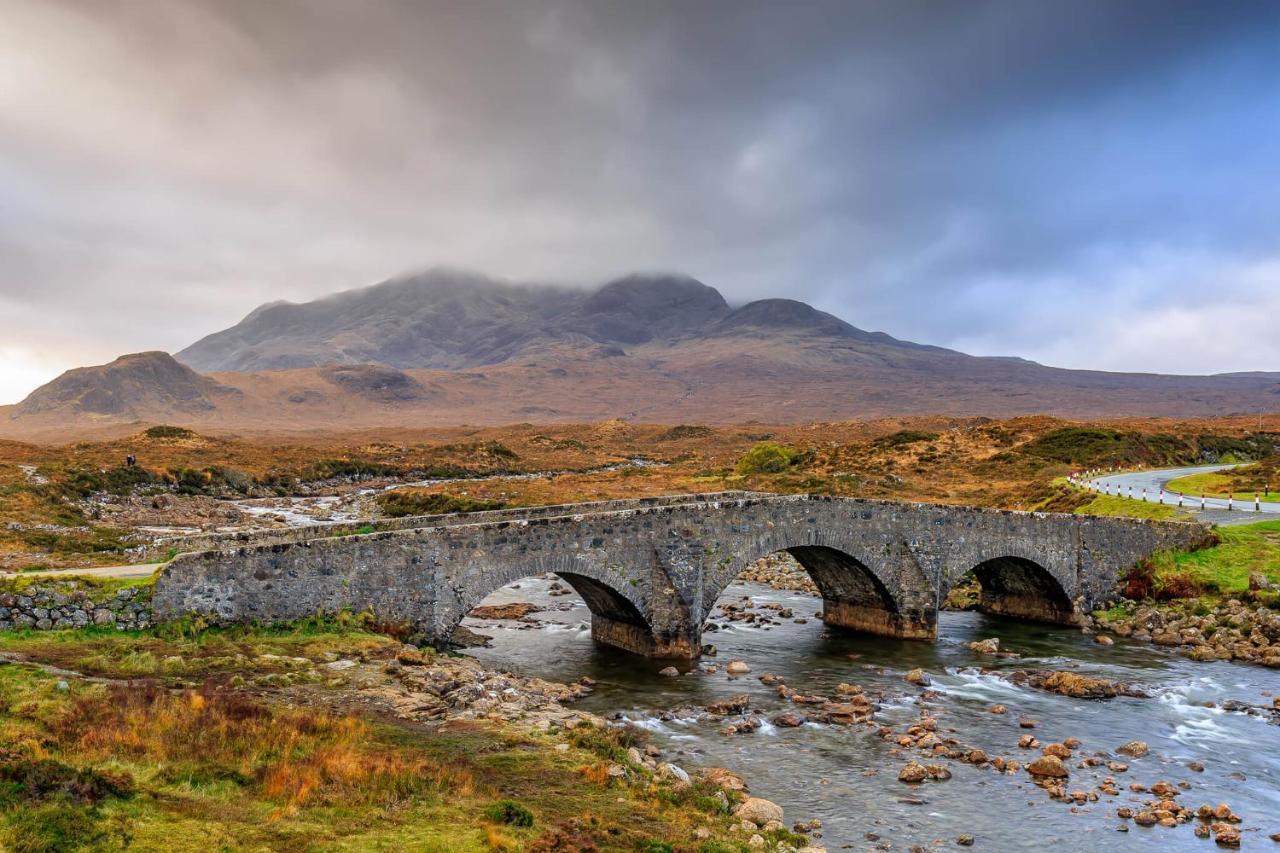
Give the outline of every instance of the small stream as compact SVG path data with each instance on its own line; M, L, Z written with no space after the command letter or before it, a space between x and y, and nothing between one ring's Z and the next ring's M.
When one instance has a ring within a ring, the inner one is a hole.
M1115 816L1121 805L1138 810L1154 795L1130 793L1129 783L1186 782L1192 786L1176 798L1186 807L1227 802L1243 819L1244 847L1274 846L1267 836L1280 830L1280 728L1265 718L1205 705L1231 699L1271 708L1273 694L1280 695L1280 672L1240 663L1196 663L1153 645L1117 639L1115 647L1102 647L1077 631L965 613L941 613L938 642L901 641L828 630L815 618L820 599L752 584L737 584L726 590L721 603L749 595L757 605L777 601L809 621L765 628L713 619L726 627L703 638L718 647L719 672L660 677L660 663L599 647L590 639L588 610L576 596L550 596L548 579L526 579L487 598L485 604L525 601L551 608L530 616L540 627L468 618L466 627L494 638L491 646L466 652L491 665L563 682L589 676L599 683L580 707L604 716L619 714L649 729L675 764L727 767L745 776L753 793L783 805L788 823L818 817L823 824L821 844L832 850L944 845L952 848L959 834L972 834L982 850L1040 850L1057 843L1070 850L1215 849L1192 834L1192 825L1144 828ZM1040 752L1017 748L1022 717L1040 721L1032 733L1044 744L1074 736L1080 741L1066 790L1094 790L1110 774L1122 793L1079 805L1052 800L1023 771L1010 776L956 761L924 758L915 750L893 755L895 747L866 726L844 727L812 724L786 729L767 724L754 734L721 735L719 722L663 713L746 692L769 719L784 710L804 712L757 679L770 672L805 694L833 696L836 683L849 682L886 697L875 720L900 730L918 717L920 690L902 681L904 671L923 667L940 696L928 703L943 737L1026 763ZM1073 699L1013 685L997 673L1017 669L1078 669L1082 672L1138 685L1152 698ZM1114 750L1131 739L1149 742L1150 755L1137 759L1115 756L1129 765L1129 772L1112 774L1103 766L1077 770L1080 758ZM897 772L909 758L944 764L955 774L949 781L910 785L897 781ZM1003 660L973 653L964 644L991 636L1022 657ZM752 673L735 679L725 674L724 663L745 659ZM989 712L996 702L1009 708L1003 716ZM1202 773L1187 768L1190 761L1205 765Z
M435 478L393 483L374 487L359 488L340 495L293 496L228 500L225 502L254 519L270 518L291 527L311 526L319 523L348 523L364 521L373 517L374 509L371 498L380 493L409 488L422 488L451 483L463 486L485 482L516 482L555 477L568 474L596 474L616 471L629 467L661 467L669 464L642 458L634 458L629 460L577 471L553 470L506 474L498 474L473 478Z

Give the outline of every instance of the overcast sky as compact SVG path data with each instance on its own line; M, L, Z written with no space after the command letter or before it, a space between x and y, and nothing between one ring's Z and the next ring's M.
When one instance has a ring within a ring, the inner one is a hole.
M1280 2L951 2L500 2L0 0L0 402L12 402L64 369L150 348L175 351L272 299L302 300L441 263L517 279L590 284L633 270L682 270L716 287L735 303L769 295L802 298L861 327L980 354L1013 354L1060 366L1180 372L1280 370Z

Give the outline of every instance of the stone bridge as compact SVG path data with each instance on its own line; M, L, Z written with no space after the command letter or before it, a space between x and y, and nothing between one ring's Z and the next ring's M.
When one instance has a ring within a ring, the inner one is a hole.
M592 636L603 643L649 656L690 658L699 655L702 627L718 597L746 566L765 555L786 550L804 567L821 592L826 624L882 635L922 639L936 636L937 610L955 582L971 571L981 584L981 609L1001 615L1066 624L1115 597L1122 572L1157 550L1194 547L1205 538L1205 527L1193 524L801 495L776 495L742 492L605 502L394 520L367 534L315 526L243 539L232 547L180 555L161 572L153 600L159 616L201 613L220 621L280 621L348 609L372 612L380 622L409 624L430 641L445 642L467 613L495 590L526 577L553 572L578 591L592 613Z

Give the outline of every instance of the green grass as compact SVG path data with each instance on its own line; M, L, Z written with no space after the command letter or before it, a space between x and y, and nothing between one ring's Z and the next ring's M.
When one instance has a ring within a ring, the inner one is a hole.
M1166 483L1166 490L1172 492L1182 492L1190 496L1198 496L1202 494L1212 497L1226 498L1234 479L1226 472L1208 472L1178 478ZM1232 498L1252 504L1255 494L1261 496L1261 492L1250 490L1232 492ZM1271 495L1262 500L1280 500L1280 483L1272 491Z
M1073 510L1077 514L1139 518L1157 520L1178 520L1190 517L1187 512L1181 511L1175 506L1143 501L1108 495L1097 495L1090 502Z
M145 577L124 578L99 577L87 575L76 575L74 569L63 572L38 574L33 572L46 571L35 567L20 574L5 578L0 578L0 592L25 593L33 587L51 587L65 591L72 589L86 591L93 602L99 602L112 598L120 589L150 587L154 582L154 575ZM5 635L0 632L0 639Z
M1219 545L1192 552L1161 553L1153 558L1157 583L1168 583L1175 579L1184 579L1208 593L1237 594L1248 590L1248 578L1251 573L1261 573L1274 583L1280 581L1280 521L1268 521L1255 524L1218 528L1216 532L1221 541Z

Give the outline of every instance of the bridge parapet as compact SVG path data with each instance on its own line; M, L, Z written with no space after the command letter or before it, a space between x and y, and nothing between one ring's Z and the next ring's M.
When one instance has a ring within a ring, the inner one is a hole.
M466 613L493 591L521 578L552 571L582 594L593 615L593 635L602 642L653 656L693 657L699 653L702 627L717 598L749 563L772 552L789 551L812 576L824 598L824 618L829 624L896 637L934 637L938 607L956 580L973 569L983 585L985 607L1007 615L1065 623L1112 598L1122 571L1157 550L1193 546L1206 532L1201 525L815 496L730 493L536 508L531 510L403 520L416 526L358 535L269 542L180 556L170 563L158 580L154 603L161 614L203 613L222 620L288 621L321 611L370 610L382 621L411 623L429 640L446 641Z

